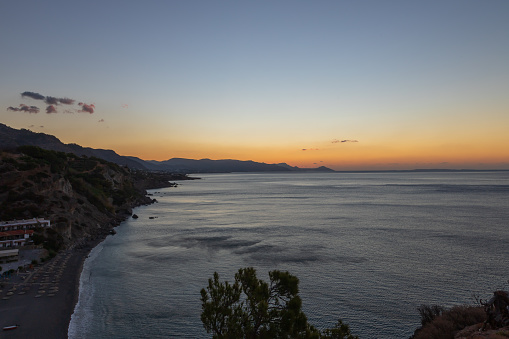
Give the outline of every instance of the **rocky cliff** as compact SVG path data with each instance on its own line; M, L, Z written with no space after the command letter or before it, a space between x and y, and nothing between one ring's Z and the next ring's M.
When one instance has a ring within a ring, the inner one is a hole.
M176 185L169 182L171 175L155 175L139 172L134 173L126 168L98 158L79 156L73 154L51 151L31 146L23 146L14 151L0 153L0 220L9 220L25 218L43 217L51 220L53 228L44 230L39 228L34 236L34 242L44 243L47 248L55 251L76 245L85 240L102 236L109 233L111 229L131 214L134 206L153 203L146 195L145 189L152 186L162 187Z

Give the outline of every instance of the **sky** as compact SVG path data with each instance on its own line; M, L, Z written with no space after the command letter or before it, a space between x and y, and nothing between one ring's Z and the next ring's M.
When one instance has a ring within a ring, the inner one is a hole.
M0 123L54 135L64 142L90 147L114 150L121 155L136 156L146 160L166 160L174 157L248 160L304 167L326 166L338 170L377 170L431 168L472 169L509 169L509 0L440 0L418 1L399 0L247 1L230 0L64 1L18 1L0 1Z

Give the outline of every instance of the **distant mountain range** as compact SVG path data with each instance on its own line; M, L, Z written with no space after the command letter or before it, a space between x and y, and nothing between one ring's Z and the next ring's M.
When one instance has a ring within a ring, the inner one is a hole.
M54 136L43 133L38 133L25 129L15 129L0 123L0 149L13 149L23 145L31 145L40 147L45 149L69 153L73 153L80 156L97 157L120 165L139 170L160 171L176 173L218 173L241 172L285 172L306 171L333 172L333 170L323 166L316 168L306 168L292 167L285 163L275 164L269 164L250 161L230 160L217 160L203 159L199 160L178 158L174 158L164 161L147 161L136 157L126 156L122 156L111 150L89 148L74 144L64 144L59 139Z

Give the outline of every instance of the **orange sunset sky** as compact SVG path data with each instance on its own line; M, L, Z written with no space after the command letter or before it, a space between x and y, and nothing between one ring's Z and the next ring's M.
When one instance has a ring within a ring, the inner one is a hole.
M338 170L376 170L430 168L509 169L509 1L368 1L262 1L250 2L228 1L91 1L75 3L60 1L11 1L1 5L0 20L2 59L0 66L0 121L10 126L54 135L64 142L90 147L116 150L118 154L136 156L146 160L165 160L173 157L250 160L304 167L326 166Z

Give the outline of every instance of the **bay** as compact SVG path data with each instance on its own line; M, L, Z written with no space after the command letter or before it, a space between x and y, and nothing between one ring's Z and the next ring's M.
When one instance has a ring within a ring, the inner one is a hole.
M135 209L140 219L129 219L117 228L117 235L109 237L92 251L84 266L80 288L80 298L70 325L69 338L168 338L208 338L200 320L200 291L216 270L222 279L231 280L240 267L254 266L261 278L268 279L268 271L276 269L289 271L300 279L300 293L309 322L319 328L332 327L339 317L351 326L352 332L363 338L409 338L421 320L416 309L420 304L440 304L446 306L474 303L474 294L486 298L496 289L507 288L509 253L509 172L387 172L383 173L257 173L200 175L201 180L180 182L180 187L149 191L159 203Z

